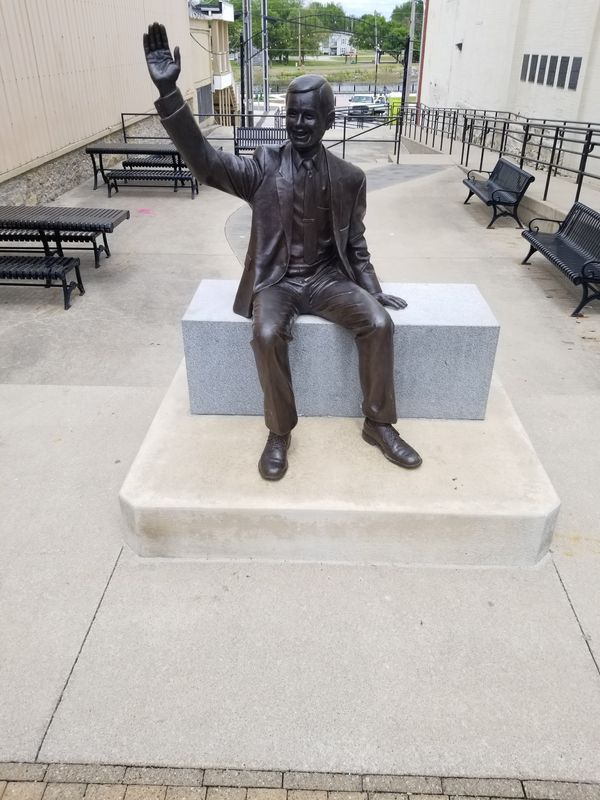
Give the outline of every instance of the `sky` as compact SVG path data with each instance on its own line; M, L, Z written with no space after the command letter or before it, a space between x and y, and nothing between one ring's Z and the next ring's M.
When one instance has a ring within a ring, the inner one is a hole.
M338 0L348 15L355 16L359 16L376 11L389 19L391 13L395 6L401 4L401 0Z

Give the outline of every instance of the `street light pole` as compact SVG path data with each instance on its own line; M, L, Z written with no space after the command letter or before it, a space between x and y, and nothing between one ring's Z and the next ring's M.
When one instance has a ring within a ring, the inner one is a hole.
M408 63L409 80L412 75L413 51L413 48L415 36L416 18L416 0L412 0L411 5L410 28L409 35L410 43L409 41Z
M261 0L261 27L262 37L261 37L263 69L263 104L264 112L269 113L269 65L268 42L267 20L268 6L268 0Z
M240 34L240 92L241 118L240 123L242 127L246 127L246 108L245 85L245 44L243 31Z

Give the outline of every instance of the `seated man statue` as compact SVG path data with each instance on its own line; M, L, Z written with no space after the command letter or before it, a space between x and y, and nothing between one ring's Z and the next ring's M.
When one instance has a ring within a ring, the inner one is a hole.
M287 470L287 453L297 416L287 349L297 315L315 314L351 330L357 344L364 413L363 440L380 448L386 458L403 468L416 468L422 463L419 455L393 428L396 418L393 372L393 323L384 306L399 309L407 306L403 299L382 293L365 241L366 179L361 169L331 154L322 144L322 138L334 121L334 95L328 82L321 76L305 75L292 80L286 94L286 128L290 140L281 146L259 146L251 158L215 150L203 136L175 83L181 70L178 47L172 56L164 26L154 22L143 37L148 70L161 96L155 104L163 125L191 171L200 182L245 199L252 208L251 236L244 269L234 304L234 312L253 320L252 345L264 398L265 423L270 432L258 465L261 477L270 481L281 479Z

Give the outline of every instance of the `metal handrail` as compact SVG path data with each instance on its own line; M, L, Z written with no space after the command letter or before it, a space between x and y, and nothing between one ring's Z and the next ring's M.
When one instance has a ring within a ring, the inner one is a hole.
M462 144L460 163L468 167L472 147L479 148L479 167L483 166L485 152L492 152L517 161L522 168L524 164L547 173L543 196L544 201L548 196L551 177L561 173L574 176L576 185L575 200L579 198L584 179L600 180L600 165L596 166L600 153L592 152L600 142L600 123L528 117L510 112L485 109L441 108L421 106L401 110L395 152L399 154L401 136L406 129L409 138L416 138L434 149L442 150L444 137L448 138L450 154L455 141ZM439 135L440 139L436 149L436 140Z

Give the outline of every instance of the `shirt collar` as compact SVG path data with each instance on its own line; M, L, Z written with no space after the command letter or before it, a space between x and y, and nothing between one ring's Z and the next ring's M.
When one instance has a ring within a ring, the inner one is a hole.
M323 154L323 146L321 145L317 151L317 153L312 157L313 167L317 172L320 171L322 162ZM306 160L299 152L292 148L292 155L294 166L298 171L302 166L302 162Z

